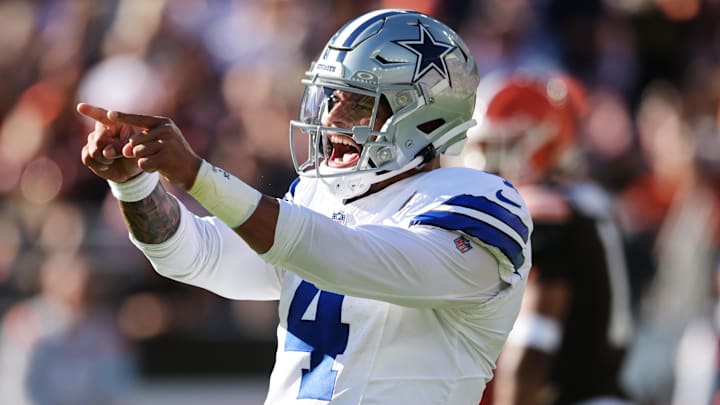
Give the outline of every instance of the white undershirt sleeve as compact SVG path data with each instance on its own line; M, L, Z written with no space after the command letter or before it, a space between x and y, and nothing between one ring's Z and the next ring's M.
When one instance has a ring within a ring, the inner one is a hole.
M162 275L180 282L204 288L221 296L233 299L262 300L274 300L279 299L281 280L281 274L259 257L234 231L221 221L214 217L198 217L191 212L178 200L181 212L180 224L175 234L165 242L158 244L141 243L130 234L130 241L143 252L157 272Z
M361 297L377 299L407 306L438 306L472 302L484 302L494 296L505 286L499 278L498 262L491 252L477 244L464 254L454 248L453 240L460 235L439 228L418 226L411 229L379 225L343 226L322 215L305 208L281 200L274 246L262 256L268 262L292 272L326 290Z

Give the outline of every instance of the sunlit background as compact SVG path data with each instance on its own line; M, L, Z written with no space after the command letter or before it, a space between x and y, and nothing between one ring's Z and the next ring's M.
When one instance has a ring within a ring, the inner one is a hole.
M276 302L233 302L159 277L131 244L108 187L80 164L80 151L90 126L74 112L79 100L114 109L172 117L198 153L270 195L281 196L294 178L288 144L288 123L296 114L302 89L299 79L333 32L349 19L369 10L382 7L414 8L436 16L459 32L469 45L483 74L516 65L553 66L577 75L590 93L590 110L580 140L589 175L612 191L628 245L635 303L640 323L644 305L650 307L647 321L669 326L659 336L694 342L678 363L674 351L639 354L627 377L637 396L657 404L684 401L692 387L695 399L709 400L715 376L711 366L682 368L696 356L712 360L716 340L712 320L718 244L720 150L716 146L720 92L720 0L478 0L472 1L190 0L0 0L0 319L0 404L23 404L29 396L42 403L107 404L261 404L275 352ZM675 304L646 291L660 273L691 281L675 295ZM665 359L652 367L656 374L645 374L646 358ZM201 208L177 190L182 200L199 213ZM674 393L659 383L671 379Z

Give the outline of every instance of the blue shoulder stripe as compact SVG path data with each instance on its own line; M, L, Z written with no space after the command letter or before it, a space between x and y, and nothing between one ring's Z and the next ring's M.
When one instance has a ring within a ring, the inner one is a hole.
M488 245L498 248L509 260L513 265L516 271L525 260L522 247L511 237L504 232L484 222L466 215L458 213L439 211L431 211L426 213L419 215L413 219L410 225L429 225L452 231L461 231L478 239Z
M518 233L524 242L527 242L529 235L529 229L518 216L499 204L483 196L474 196L465 194L456 196L446 201L444 204L463 207L479 211L492 216L505 223Z

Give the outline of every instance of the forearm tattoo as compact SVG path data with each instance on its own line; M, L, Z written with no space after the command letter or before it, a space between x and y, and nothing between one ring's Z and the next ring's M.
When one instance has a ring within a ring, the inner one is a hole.
M177 201L168 194L163 187L161 183L154 190L148 197L136 202L120 202L120 207L125 221L129 230L138 241L145 243L160 243L165 241L171 237L176 231L178 227L180 219L180 210Z

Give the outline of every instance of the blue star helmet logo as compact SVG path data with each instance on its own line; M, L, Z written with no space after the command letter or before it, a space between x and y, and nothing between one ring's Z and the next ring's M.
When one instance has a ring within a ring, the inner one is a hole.
M443 79L449 79L447 65L445 60L445 56L456 48L456 46L437 41L423 24L418 21L417 25L419 28L420 37L416 40L412 40L392 41L414 53L417 57L412 83L416 82L431 70L435 70Z

